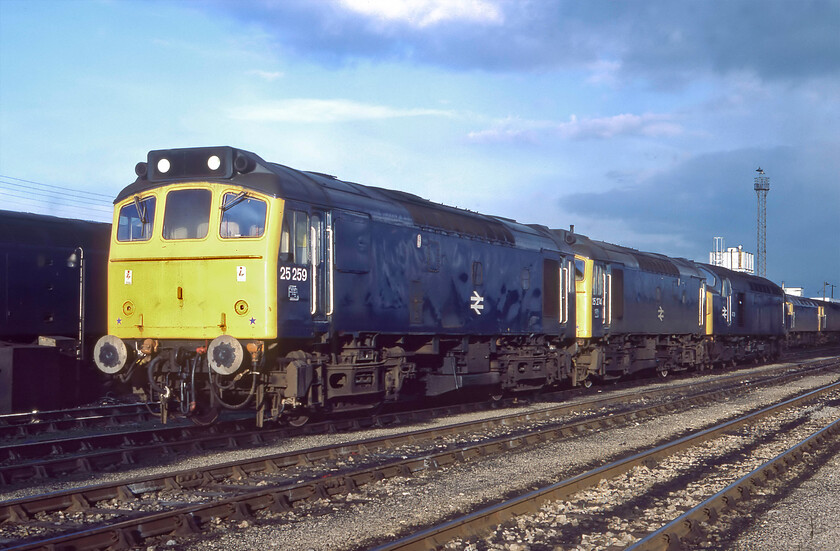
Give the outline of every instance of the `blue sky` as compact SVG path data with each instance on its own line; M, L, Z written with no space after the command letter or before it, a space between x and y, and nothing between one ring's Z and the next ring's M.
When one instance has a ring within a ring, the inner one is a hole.
M0 208L106 220L108 200L133 179L133 167L151 149L229 144L292 167L329 173L350 181L408 191L442 203L564 229L574 223L578 232L627 246L706 261L715 236L756 251L755 169L761 165L771 179L767 205L767 276L776 282L804 286L807 295L821 294L825 280L840 286L840 1L713 0L689 1L304 0L239 2L223 0L162 1L0 0Z

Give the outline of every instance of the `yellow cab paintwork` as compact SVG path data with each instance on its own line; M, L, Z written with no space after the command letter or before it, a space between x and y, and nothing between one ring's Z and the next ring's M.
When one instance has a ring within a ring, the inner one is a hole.
M711 291L706 291L706 295L705 300L706 300L705 319L705 334L709 336L713 335L714 329L714 314L713 303L714 305L713 295Z
M219 230L221 222L221 202L225 192L238 193L244 189L232 185L205 182L176 183L153 189L136 196L141 200L151 196L156 198L152 235L148 241L117 242L119 214L123 206L134 202L134 196L115 205L108 271L108 329L110 334L126 339L134 338L211 340L223 333L242 339L273 339L277 337L277 263L284 202L249 190L247 195L267 203L265 232L259 237L221 238ZM179 189L211 189L212 197L207 237L200 239L166 240L161 237L167 192ZM247 302L247 312L239 302L239 312L235 308L239 300Z
M576 338L592 338L592 304L593 282L592 280L594 271L593 266L593 260L579 255L575 255L575 260L584 262L584 276L582 280L575 279L576 309Z

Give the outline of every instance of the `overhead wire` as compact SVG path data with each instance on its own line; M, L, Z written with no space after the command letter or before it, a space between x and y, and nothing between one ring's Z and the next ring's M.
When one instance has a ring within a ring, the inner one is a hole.
M25 193L24 197L32 196L41 197L68 202L76 204L91 205L111 208L111 201L100 199L81 197L64 193L58 195L54 192L38 189L33 189L21 184L5 181L0 176L0 189L3 189L12 194L18 194ZM23 191L13 188L22 188Z
M38 182L6 175L0 175L0 196L3 200L0 204L0 209L10 203L31 211L45 214L76 217L106 221L110 220L113 207L112 198L105 194L93 192Z
M80 193L99 197L109 201L113 198L110 195L93 192L49 184L24 179L1 174L0 173L0 178L3 178L45 187L49 188L65 190L66 191L70 191L74 193Z

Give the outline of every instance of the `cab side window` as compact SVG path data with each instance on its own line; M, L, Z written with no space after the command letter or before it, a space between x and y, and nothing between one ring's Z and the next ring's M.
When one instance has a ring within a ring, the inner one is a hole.
M582 281L585 276L585 262L579 259L575 259L574 263L575 269L575 281Z
M602 296L604 293L604 271L603 266L595 264L593 272L593 296Z
M154 196L141 199L135 198L134 202L123 206L120 210L118 221L117 236L117 240L121 242L140 241L146 241L150 239L153 227L156 201Z
M220 227L220 237L225 238L261 237L265 231L267 205L264 201L248 196L243 192L241 193L224 193L222 203L222 215Z
M299 211L290 211L284 213L281 235L280 251L279 256L281 261L297 264L309 264L309 217L307 213Z

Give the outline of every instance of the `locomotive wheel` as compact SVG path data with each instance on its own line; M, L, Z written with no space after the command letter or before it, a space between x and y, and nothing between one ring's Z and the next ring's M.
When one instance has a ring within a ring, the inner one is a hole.
M589 389L592 385L593 384L591 379L587 378L582 381L580 381L581 385L585 388Z
M308 414L302 413L294 413L287 416L286 420L289 425L295 427L300 427L304 425L309 421L310 417Z
M665 370L661 370L657 371L658 376L663 379L666 379L668 376L669 372L666 368Z
M494 402L499 402L503 399L504 395L504 391L500 388L495 388L497 389L492 390L489 395L491 401Z
M189 414L189 418L193 424L200 426L208 426L213 424L219 419L221 409L217 406L199 406L197 405L195 410Z

